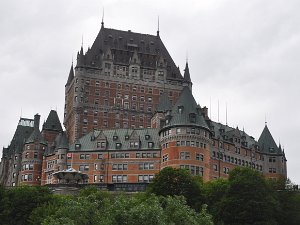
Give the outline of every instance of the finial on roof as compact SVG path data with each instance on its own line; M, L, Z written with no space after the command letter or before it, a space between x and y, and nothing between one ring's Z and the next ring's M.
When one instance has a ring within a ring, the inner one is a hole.
M101 28L105 27L104 26L104 6L103 8L102 15Z
M265 116L265 126L267 126L267 122L266 113Z
M226 104L226 127L228 125L227 116L227 101Z
M83 33L82 35L82 40L81 47L80 54L83 55Z
M158 21L157 34L158 38L159 36L159 31L160 33L159 26L159 15L158 17Z
M184 71L184 81L188 82L192 82L191 81L189 70L188 61L186 61L186 65Z
M186 51L186 64L188 64L188 51Z

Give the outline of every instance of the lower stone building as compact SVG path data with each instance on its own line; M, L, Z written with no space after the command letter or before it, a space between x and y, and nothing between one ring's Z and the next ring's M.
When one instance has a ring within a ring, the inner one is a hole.
M39 130L39 115L35 115L34 119L20 119L17 129L10 146L4 148L0 166L0 181L2 185L8 186L23 185L59 185L67 181L54 174L65 171L77 171L86 175L87 179L76 181L80 183L94 184L103 187L126 184L131 185L133 190L144 190L132 187L145 183L149 183L160 170L166 167L170 167L186 169L196 176L202 176L205 182L219 177L227 178L230 171L235 167L248 167L260 172L270 179L277 179L282 176L287 178L286 161L284 150L276 144L267 126L263 130L262 134L257 141L243 130L212 121L208 116L206 107L202 107L195 102L190 86L184 86L182 91L175 103L171 104L166 92L161 95L158 107L153 116L151 122L152 128L128 129L113 129L95 130L69 144L67 132L63 131L56 111L52 110L43 126L42 131Z

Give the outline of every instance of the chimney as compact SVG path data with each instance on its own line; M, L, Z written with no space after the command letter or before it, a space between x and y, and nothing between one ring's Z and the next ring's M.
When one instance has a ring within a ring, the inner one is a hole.
M37 114L34 116L34 130L39 130L40 116L41 115Z
M206 120L208 117L208 109L205 105L202 109L202 114Z

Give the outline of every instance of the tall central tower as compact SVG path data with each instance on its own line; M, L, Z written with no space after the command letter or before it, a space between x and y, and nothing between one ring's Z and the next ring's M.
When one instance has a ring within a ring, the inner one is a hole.
M91 131L96 129L119 128L137 128L150 127L152 114L158 105L159 97L163 92L166 92L171 102L175 102L181 92L183 85L190 82L190 80L184 79L164 45L159 35L159 32L155 35L144 34L105 28L103 22L101 28L92 46L85 53L82 46L77 56L77 63L74 71L72 64L67 82L65 86L65 104L64 123L71 143Z

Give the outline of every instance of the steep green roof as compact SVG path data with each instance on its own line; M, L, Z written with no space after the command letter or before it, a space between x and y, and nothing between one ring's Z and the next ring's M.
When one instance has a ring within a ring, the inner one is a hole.
M23 145L26 139L28 139L28 138L33 131L34 130L33 125L33 121L32 119L20 118L18 125L12 140L8 148L8 156L10 156L14 153L21 153L22 151Z
M97 146L97 142L101 140L105 140L107 144L106 150L108 149L113 151L116 150L126 150L137 149L130 146L130 142L134 142L138 140L139 144L138 150L148 150L150 151L154 149L160 149L160 144L159 140L158 129L148 128L146 129L113 129L97 131L91 132L83 137L77 140L74 144L70 145L69 151L74 151L76 143L81 145L80 150L87 151L91 151L100 150ZM149 142L153 142L153 147L149 147L148 144ZM122 145L117 149L117 143Z
M61 131L59 132L63 131L58 115L56 111L55 110L51 110L46 121L43 125L43 130L48 130L57 131Z
M46 144L46 143L42 136L40 131L38 130L40 129L34 129L30 136L29 137L26 141L25 143L27 144L30 143L34 143L35 141L39 141L39 143L47 145Z
M68 149L69 147L69 143L65 132L62 132L59 134L60 138L57 148L60 149Z
M156 112L167 112L165 111L170 110L172 109L172 105L170 101L166 92L165 92L161 95L160 95L158 107L157 106Z
M201 112L201 108L200 107L196 102L189 87L185 86L182 91L177 101L173 107L170 116L172 116L168 119L168 114L165 118L170 121L166 121L166 127L169 126L185 125L198 126L208 129L209 131L209 128Z
M278 148L276 143L273 138L266 124L264 128L264 129L258 141L258 144L261 152L271 154L282 154L282 151Z

